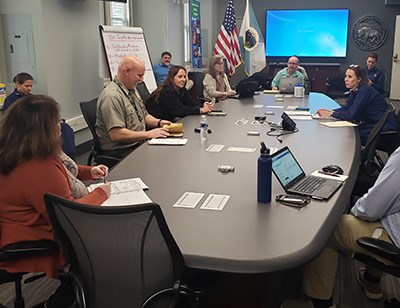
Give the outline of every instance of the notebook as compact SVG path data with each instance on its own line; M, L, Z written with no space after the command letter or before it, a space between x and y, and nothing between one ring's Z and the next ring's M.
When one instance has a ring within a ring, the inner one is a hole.
M271 155L272 161L272 169L276 177L287 193L310 196L316 199L323 200L328 200L341 185L343 181L310 175L306 175L301 167L288 147L284 147Z
M279 88L280 93L293 94L294 94L294 89L295 85L300 83L301 85L303 82L303 81L301 77L291 78L293 77L282 77L279 82L278 88Z

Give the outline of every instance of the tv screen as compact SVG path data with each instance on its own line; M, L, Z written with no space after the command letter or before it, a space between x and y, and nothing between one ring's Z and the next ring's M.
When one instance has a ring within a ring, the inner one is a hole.
M320 10L266 10L266 56L283 56L288 57L292 55L296 55L300 57L345 57L347 45L349 9L322 9Z

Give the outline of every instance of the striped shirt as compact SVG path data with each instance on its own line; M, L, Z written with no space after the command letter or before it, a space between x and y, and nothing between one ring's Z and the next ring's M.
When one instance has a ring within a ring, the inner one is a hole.
M357 200L351 211L354 216L367 221L375 221L379 220L397 247L400 247L400 146L390 157L388 161L378 177L374 185L364 196Z

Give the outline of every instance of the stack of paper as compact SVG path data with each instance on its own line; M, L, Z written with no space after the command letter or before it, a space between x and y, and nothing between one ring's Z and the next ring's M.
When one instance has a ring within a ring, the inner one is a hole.
M334 121L332 122L320 122L320 124L324 125L331 128L342 127L353 127L358 125L347 121Z
M111 181L111 194L109 198L101 206L114 206L127 205L140 204L152 202L150 198L145 194L144 189L150 188L139 178L133 178L129 179L115 181ZM96 183L98 184L93 184L88 187L89 192L93 191L97 187L104 183Z
M311 113L310 115L310 111L304 110L288 110L284 112L292 118L290 119L297 120L312 120Z
M154 138L150 140L147 142L151 145L184 145L187 143L188 139L180 138L173 139L169 138L165 138L155 139Z

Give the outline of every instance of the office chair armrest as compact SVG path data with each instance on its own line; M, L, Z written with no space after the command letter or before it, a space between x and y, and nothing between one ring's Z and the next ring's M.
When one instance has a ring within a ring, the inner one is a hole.
M115 165L121 161L121 159L115 157L104 155L99 155L95 157L95 160L97 164L103 164L109 167L110 168L114 167Z
M40 240L38 241L26 241L14 243L4 246L0 251L0 261L4 261L15 260L28 257L40 255L49 254L58 250L58 245L54 241L48 240Z
M357 240L357 244L367 250L371 252L392 262L400 265L400 248L392 244L382 240L374 238L368 237L362 237Z
M382 169L382 168L379 164L374 161L369 160L365 162L363 166L360 166L359 172L360 174L364 173L366 175L370 177L377 177Z
M397 131L386 131L384 132L380 132L380 135L387 136L393 135L395 136L399 135L399 132Z
M87 306L86 293L83 281L80 276L76 273L72 271L69 272L69 277L70 277L73 283L73 285L74 293L77 304L78 307L82 308L86 308Z
M65 265L58 270L59 278L62 282L62 283L66 283L71 285L73 289L77 307L84 308L88 307L87 306L87 301L86 296L87 292L85 286L85 284L79 273L74 271L75 270L71 270L71 264L67 263Z

